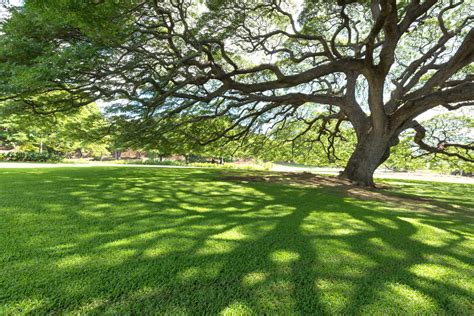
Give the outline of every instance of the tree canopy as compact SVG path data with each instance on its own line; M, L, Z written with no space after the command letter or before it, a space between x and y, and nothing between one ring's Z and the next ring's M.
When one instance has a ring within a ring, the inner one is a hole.
M281 130L288 129L319 139L324 135L329 147L341 136L341 123L348 122L354 131L357 142L342 176L364 185L373 186L373 171L390 156L390 148L399 143L399 134L409 129L415 129L415 142L426 151L449 155L472 162L473 145L446 141L436 146L425 141L426 129L415 118L439 105L452 110L474 105L474 56L473 3L468 1L373 0L369 1L342 0L332 1L305 0L239 0L89 1L56 0L26 1L22 7L12 9L11 16L3 25L0 53L0 92L3 99L15 100L39 113L64 111L100 100L106 101L115 116L132 123L136 131L166 133L170 128L169 121L180 122L176 127L223 117L229 123L212 133L199 133L201 143L210 143L219 139L235 140L258 134L295 135Z

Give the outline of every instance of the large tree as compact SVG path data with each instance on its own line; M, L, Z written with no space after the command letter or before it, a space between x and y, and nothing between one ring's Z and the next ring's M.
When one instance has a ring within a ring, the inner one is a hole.
M315 126L323 133L338 134L341 121L349 121L357 136L357 145L348 162L342 176L360 184L372 186L374 170L389 157L390 147L396 145L401 131L414 128L419 144L425 129L415 120L417 116L439 105L453 110L474 104L474 78L472 74L474 57L473 2L451 1L340 0L336 1L256 0L214 0L80 1L56 0L26 1L22 8L13 10L11 18L4 24L0 56L0 87L4 97L21 101L40 112L64 110L100 99L114 103L111 107L119 114L137 122L136 128L155 128L172 115L202 120L224 116L234 122L203 142L209 142L220 137L235 139L254 133L265 133L294 120L306 123L308 132ZM30 97L50 91L63 91L52 100ZM425 149L440 153L451 144L433 148L425 142ZM471 150L472 145L462 145Z

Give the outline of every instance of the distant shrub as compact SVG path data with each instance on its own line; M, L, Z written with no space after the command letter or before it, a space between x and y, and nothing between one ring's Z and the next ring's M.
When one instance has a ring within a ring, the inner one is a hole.
M252 170L265 170L267 171L271 169L272 165L272 163L268 163L253 165L243 165L228 163L221 164L209 163L191 163L187 165L189 166L205 168L227 169Z
M186 163L179 161L165 160L161 161L157 160L150 159L146 160L126 160L122 162L125 164L131 164L150 165L156 165L175 166L186 166Z
M130 164L153 165L178 166L186 166L203 168L226 169L254 170L270 170L272 167L272 163L270 162L252 165L242 165L231 163L227 163L221 164L206 162L192 162L187 164L183 161L167 160L162 161L150 159L142 161L138 160L127 160L122 162L125 164Z
M23 162L59 162L64 158L57 154L52 153L24 152L8 152L8 153L0 155L0 160L6 161Z

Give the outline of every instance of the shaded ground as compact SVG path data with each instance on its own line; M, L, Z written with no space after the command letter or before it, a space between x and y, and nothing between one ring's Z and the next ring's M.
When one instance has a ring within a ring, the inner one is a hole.
M427 181L449 183L459 183L474 184L474 177L458 176L443 174L428 171L406 172L396 172L379 168L375 171L374 177L380 179L393 179L404 180ZM333 175L337 175L344 169L340 168L324 168L285 164L274 164L271 171L284 172L308 172L318 174Z
M231 172L224 176L223 179L245 183L254 182L266 182L290 185L300 185L313 188L332 188L334 192L339 192L346 196L360 200L375 201L410 208L414 208L420 211L425 211L439 213L457 213L462 212L465 216L474 217L474 212L445 202L441 202L432 196L425 197L416 195L407 194L398 190L400 182L392 181L380 181L376 188L365 188L354 185L348 180L339 178L335 176L319 175L308 172L281 172L277 173L261 172L238 174ZM427 182L413 182L402 183L400 184L420 185ZM444 188L449 189L446 185Z
M280 179L258 172L226 172L200 169L96 168L7 169L0 171L0 313L84 313L247 314L251 313L282 314L474 314L474 286L473 272L474 230L473 215L474 199L472 185L386 181L384 190L364 190L340 183L336 179L309 175L295 176L282 174Z

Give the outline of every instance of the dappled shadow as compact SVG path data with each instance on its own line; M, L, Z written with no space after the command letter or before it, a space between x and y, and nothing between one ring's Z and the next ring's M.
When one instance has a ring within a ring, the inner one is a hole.
M2 172L2 199L2 231L9 245L0 259L6 268L0 275L0 281L8 290L0 295L0 302L10 312L27 311L37 313L68 311L80 312L197 314L226 312L289 313L393 313L397 312L440 313L468 313L472 307L471 266L472 239L471 204L456 204L448 199L426 206L409 191L400 193L392 188L371 192L342 185L334 178L304 176L310 188L256 181L241 173L236 176L200 170L101 168L29 171L17 178L14 171ZM281 174L287 184L299 182Z
M386 182L379 182L376 188L365 188L352 184L349 180L336 177L319 175L307 172L288 172L272 173L256 172L245 174L238 174L230 172L224 176L224 179L231 181L237 181L242 183L257 182L264 182L315 187L320 187L333 188L347 196L370 201L376 201L405 207L409 209L414 207L418 211L423 210L431 212L450 214L461 214L468 217L473 217L474 199L469 199L469 197L463 196L465 192L469 192L472 185L466 184L456 184L458 185L440 183L432 184L426 183L419 181L409 181L403 183L404 189L415 188L416 194L409 194L410 190L405 190L408 192L400 192L401 185L396 185L397 181L392 181L393 185ZM453 197L453 191L457 188L464 188L464 190L460 190L461 198L457 199ZM440 192L451 192L447 200L440 197ZM422 189L426 187L430 189Z

